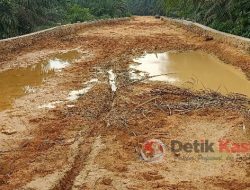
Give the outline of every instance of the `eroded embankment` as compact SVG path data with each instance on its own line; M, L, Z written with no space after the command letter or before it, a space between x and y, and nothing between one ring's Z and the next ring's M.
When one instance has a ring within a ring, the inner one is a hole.
M215 39L223 43L228 43L228 44L237 48L243 49L249 52L250 50L250 39L239 36L234 35L222 32L203 25L201 24L190 21L174 19L163 17L162 19L167 22L174 23L174 24L193 32L205 37L207 41Z
M131 70L130 66L134 58L140 57L145 51L150 53L174 51L199 50L214 54L226 62L239 67L247 74L250 69L249 54L243 50L214 39L209 41L203 36L170 23L149 17L137 17L133 19L109 24L103 23L80 30L76 33L57 38L48 36L46 40L38 41L32 45L10 52L4 56L1 66L2 70L17 66L33 65L55 53L77 49L81 54L81 58L76 60L68 67L48 78L39 87L37 91L17 99L11 109L0 112L1 131L8 129L16 132L8 135L1 133L0 168L0 189L151 189L155 188L162 189L245 189L249 187L249 154L223 154L222 158L208 161L209 157L221 157L217 147L219 139L228 139L234 142L250 142L249 98L237 95L227 97L214 92L196 92L175 87L162 82L150 82L144 78L139 80L131 78ZM147 139L159 139L165 144L169 145L171 141L175 139L183 142L192 142L196 140L207 139L216 144L215 153L207 154L202 154L182 152L175 154L168 149L163 161L158 163L150 163L143 161L140 157L140 147ZM39 106L56 101L62 101L51 109L45 108L39 109ZM228 155L232 159L225 159Z

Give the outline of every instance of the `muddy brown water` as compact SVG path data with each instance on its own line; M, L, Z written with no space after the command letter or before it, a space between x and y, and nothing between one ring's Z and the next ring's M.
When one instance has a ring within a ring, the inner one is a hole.
M0 112L6 109L11 108L15 100L26 94L35 92L38 88L43 82L48 77L52 75L57 71L61 71L64 68L70 65L75 59L79 58L80 54L77 50L73 50L65 53L60 53L50 56L46 59L42 60L36 64L25 68L19 67L21 68L14 68L0 73Z
M150 78L150 80L163 81L167 82L180 87L190 88L194 90L211 90L219 92L225 95L231 93L238 93L246 95L250 98L250 82L247 78L245 74L239 69L231 65L226 64L214 56L203 52L197 51L189 51L187 52L177 52L155 53L147 54L134 60L135 64L131 64L131 69L138 70L146 73L150 75L148 76L163 75L156 77Z
M163 81L182 87L198 90L205 89L210 89L225 94L232 93L230 92L244 94L250 97L250 82L242 71L230 65L224 63L215 57L206 53L197 51L191 51L189 52L172 52L147 54L134 60L135 64L131 65L132 69L147 73L151 76L158 75L163 75L156 77L150 78L150 80ZM65 53L60 53L50 56L34 65L24 68L21 67L8 70L0 73L0 112L11 107L16 99L26 94L35 92L47 77L53 75L55 71L60 71L71 64L76 59L80 58L80 54L76 49ZM143 73L137 73L140 78Z

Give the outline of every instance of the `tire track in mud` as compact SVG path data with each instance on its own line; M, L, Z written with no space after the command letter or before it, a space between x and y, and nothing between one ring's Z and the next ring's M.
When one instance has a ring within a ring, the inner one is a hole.
M68 190L72 189L74 182L75 179L79 174L83 167L84 169L84 164L88 154L91 152L91 147L92 141L91 141L87 143L83 140L83 136L79 141L80 141L77 147L78 151L79 151L75 158L72 166L70 170L66 172L66 173L64 176L56 186L53 190L59 190L63 189Z
M116 28L107 26L107 31L100 27L95 28L89 32L83 31L81 35L72 37L72 41L63 44L62 48L72 48L73 44L81 45L88 48L97 54L95 60L80 63L73 69L69 71L77 79L68 78L69 83L64 84L64 88L78 88L89 74L96 75L95 67L101 68L103 75L94 76L101 81L77 101L74 108L67 109L61 107L56 110L54 116L46 115L39 121L33 123L42 128L34 136L34 145L30 146L34 151L25 149L17 162L17 169L10 175L9 184L0 187L1 189L15 189L29 181L34 182L36 176L46 176L41 178L43 188L47 184L46 179L61 172L57 180L51 179L50 189L58 190L65 189L97 189L101 187L98 180L110 175L117 182L125 179L131 189L142 188L153 185L140 176L133 172L121 168L127 160L133 164L138 162L128 157L122 158L113 151L103 151L103 144L109 148L117 144L117 140L108 141L106 135L116 135L122 146L118 146L119 152L134 154L133 147L144 141L146 137L158 135L157 129L164 134L171 132L171 128L164 128L165 125L170 127L183 120L169 116L169 109L164 110L156 109L153 104L143 104L149 100L162 93L162 87L170 90L163 96L167 103L179 103L186 100L183 94L171 94L174 88L156 84L138 84L130 88L121 86L129 80L127 66L134 56L141 55L145 51L159 51L195 49L201 49L211 52L217 51L223 57L228 57L232 59L233 54L228 56L223 48L226 44L219 45L214 42L208 43L198 36L184 34L185 30L180 30L173 26L168 26L154 19L138 18L137 21L132 21L125 24L119 24ZM186 184L182 184L178 181L172 185L168 181L178 176L174 176L170 173L157 188L172 189L194 189L198 183L192 179ZM117 90L114 94L110 86L107 73L111 68L116 75ZM67 140L75 135L75 133L80 133L72 145L61 147L58 143L61 137ZM199 120L201 115L209 116L217 115L215 111L204 110L197 113ZM141 173L147 173L147 164L140 163L136 166ZM248 58L243 58L242 54L237 54L235 64L239 62L245 63ZM135 139L130 137L127 133L144 134ZM112 189L118 185L109 181L104 182ZM35 48L40 50L46 45L42 43ZM53 144L42 144L47 140L56 142ZM48 171L42 169L41 164L48 167ZM228 176L238 180L242 176ZM47 48L58 48L48 43ZM7 161L14 157L10 155L4 160ZM193 113L189 113L187 117L189 121ZM149 111L145 116L142 108ZM35 153L27 159L28 153ZM204 185L204 181L200 181L200 187ZM211 186L215 187L212 182L207 182ZM220 110L219 115L223 117L222 110ZM176 129L172 129L172 135L174 131L178 135ZM158 93L151 93L155 88ZM143 107L133 112L139 106ZM107 123L110 123L110 128L107 128ZM177 169L183 169L178 164ZM56 156L49 157L50 153ZM57 160L57 156L63 157ZM157 169L162 170L161 165ZM138 187L132 185L138 183ZM149 112L153 110L154 115ZM77 127L88 127L85 129ZM42 153L45 156L39 157ZM235 135L240 133L231 133ZM36 156L40 158L36 160ZM29 166L30 160L32 164Z
M91 136L95 133L96 128L92 126L85 136L81 135L79 139L78 147L77 148L79 152L78 153L75 158L71 168L60 181L53 190L59 190L63 189L65 190L76 189L80 188L83 184L81 183L88 174L85 170L87 162L93 162L94 158L98 155L98 148L101 148L100 143L101 145L101 137L99 136L95 138ZM97 123L107 111L112 109L113 100L114 100L112 89L107 83L97 85L90 91L86 95L82 97L83 104L81 107L87 108L82 115L90 115L85 113L91 113L93 117L89 120L95 119ZM102 89L102 91L106 91L106 93L103 93L100 97L99 90ZM84 100L87 100L90 99L92 103L90 107L88 101L84 102ZM104 101L107 104L103 104Z
M88 155L85 166L78 174L78 176L76 176L74 181L73 183L72 190L74 190L81 189L84 184L84 181L88 175L88 172L92 169L94 162L95 158L99 155L98 154L105 146L103 143L102 145L101 136L97 136L99 137L96 137L91 147L91 151Z
M65 175L58 184L53 190L59 190L63 189L68 190L72 189L73 190L82 189L84 186L84 181L88 176L88 172L93 168L94 161L98 154L106 145L102 144L101 136L94 138L90 136L80 137L82 140L79 140L78 151L80 152L76 156L72 168L68 171L67 171ZM117 80L117 75L116 77L115 73L111 83L110 73L104 69L104 71L109 77L105 81L105 85L101 87L105 89L104 91L109 92L104 94L103 95L104 99L108 99L108 104L101 109L95 110L99 113L95 115L97 120L102 120L102 118L106 119L112 110L115 104L115 99L117 96L117 92L118 86L115 86L116 90L114 92L114 86ZM98 108L103 107L100 105L103 101L95 101L95 107ZM98 94L94 89L87 94L91 94L92 97ZM95 129L93 127L89 134L93 134ZM84 139L91 139L91 141L87 142L83 140ZM96 100L96 98L91 98L92 100Z
M79 132L76 136L74 141L72 145L71 143L69 147L70 148L72 156L69 158L67 163L64 164L66 165L63 169L59 170L55 170L55 172L51 174L46 175L45 177L39 178L34 179L23 187L22 189L42 189L40 190L56 189L60 186L59 190L63 188L61 187L66 187L70 184L70 180L69 178L73 173L74 175L75 166L78 162L80 155L84 155L83 156L88 154L89 146L87 146L93 142L87 142L84 150L80 147L85 143L84 139L83 134L82 132ZM81 159L83 158L85 157L81 157Z

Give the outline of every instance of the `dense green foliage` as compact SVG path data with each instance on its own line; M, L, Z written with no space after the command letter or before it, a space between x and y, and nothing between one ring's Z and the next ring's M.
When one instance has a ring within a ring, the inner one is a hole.
M105 17L103 18L110 17L119 17L128 16L128 13L127 4L125 0L76 0L75 2L80 5L80 6L89 8L90 9L92 14L93 14L97 17Z
M172 17L189 19L212 27L219 30L247 37L250 37L250 0L0 0L0 39L23 34L57 25L59 23L65 24L80 21L86 21L101 18L109 18L129 16L130 14L137 15L166 15Z
M212 27L213 28L230 33L247 37L250 37L250 0L166 0L166 12L167 16L183 18L192 20Z
M165 0L127 0L129 8L129 9L133 15L165 15L166 11L166 6Z
M4 38L16 35L32 32L38 26L50 26L59 19L60 15L59 10L60 0L52 0L54 1L48 0L0 0L0 38ZM53 9L50 8L53 7Z
M74 6L73 4L73 6L69 8L68 20L72 22L83 21L90 20L94 18L93 14L92 16L89 9L87 8L85 8L75 4Z
M73 23L79 21L86 21L95 19L100 18L108 18L128 16L129 10L128 12L126 1L122 0L0 0L0 38L5 38L17 35L19 35L46 28L53 26L59 23L65 24L68 23Z

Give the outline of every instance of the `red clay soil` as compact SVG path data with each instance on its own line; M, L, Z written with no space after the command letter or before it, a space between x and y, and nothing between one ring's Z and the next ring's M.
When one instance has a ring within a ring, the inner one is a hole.
M35 64L41 59L57 52L68 51L77 48L82 54L82 58L67 68L46 80L38 91L17 99L11 109L0 112L0 130L11 130L13 134L0 134L0 190L27 189L37 189L42 190L49 189L145 189L234 189L241 190L250 188L250 164L249 153L219 153L217 144L220 139L227 139L237 143L250 142L250 126L249 99L242 97L225 97L216 93L192 92L159 82L132 81L129 76L129 64L133 63L133 58L141 55L145 52L165 52L171 50L183 51L188 50L201 50L214 55L228 63L241 68L246 74L250 73L250 57L248 53L215 40L206 41L205 37L190 32L152 17L135 17L130 20L111 24L102 24L88 28L76 34L56 39L52 38L46 39L30 47L25 48L6 54L1 64L1 71L16 66L23 66ZM178 140L182 142L191 142L203 139L207 139L215 144L215 153L186 153L182 151L178 154L172 153L168 146L172 140ZM150 139L158 139L167 145L165 158L160 162L155 163L144 161L140 155L140 149L143 143ZM52 109L37 109L40 105L58 100L65 100L71 90L75 90L83 88L85 82L93 79L98 79L94 86L83 96L73 103L75 107L70 106L66 101ZM108 71L112 69L116 76L117 92L112 92L109 82ZM211 159L218 156L222 159Z

